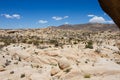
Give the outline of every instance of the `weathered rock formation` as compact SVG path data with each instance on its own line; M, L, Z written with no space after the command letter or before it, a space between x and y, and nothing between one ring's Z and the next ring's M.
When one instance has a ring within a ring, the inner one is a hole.
M118 26L120 29L120 0L98 0L102 8L114 21Z

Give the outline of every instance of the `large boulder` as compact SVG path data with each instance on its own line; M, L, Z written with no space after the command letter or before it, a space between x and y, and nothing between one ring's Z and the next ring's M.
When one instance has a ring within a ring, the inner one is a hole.
M70 62L69 64L68 58L67 60L64 56L64 58L61 58L58 62L59 68L63 70L70 67Z
M98 0L102 8L114 21L118 26L120 29L120 0Z

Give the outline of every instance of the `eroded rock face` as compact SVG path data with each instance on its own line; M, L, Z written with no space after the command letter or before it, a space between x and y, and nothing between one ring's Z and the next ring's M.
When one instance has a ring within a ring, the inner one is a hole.
M120 29L120 0L98 0L102 8L114 21L118 26Z

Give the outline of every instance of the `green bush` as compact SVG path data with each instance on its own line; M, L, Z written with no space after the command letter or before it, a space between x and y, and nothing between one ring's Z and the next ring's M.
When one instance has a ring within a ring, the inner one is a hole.
M93 49L93 41L91 40L89 41L88 41L85 47L86 48Z

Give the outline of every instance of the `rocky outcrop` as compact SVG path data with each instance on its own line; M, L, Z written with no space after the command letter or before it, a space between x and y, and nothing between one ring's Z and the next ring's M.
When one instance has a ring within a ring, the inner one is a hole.
M102 8L114 21L118 26L120 29L120 0L98 0Z
M58 62L58 64L61 70L62 68L62 70L69 67L70 67L69 61L65 58L61 58Z

